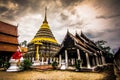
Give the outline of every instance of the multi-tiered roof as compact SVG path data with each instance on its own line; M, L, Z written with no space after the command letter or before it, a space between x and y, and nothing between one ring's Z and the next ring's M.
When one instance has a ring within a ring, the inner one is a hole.
M40 47L39 48L39 53L44 54L46 56L54 56L57 52L59 48L59 45L52 32L49 25L48 24L47 17L46 13L47 15L47 9L45 9L45 17L43 23L40 27L40 28L34 37L28 45L28 53L33 53L31 55L35 53L36 53L36 46L38 43Z
M18 36L17 31L17 26L12 25L4 22L0 21L0 54L1 52L1 51L8 52L15 52L17 50L18 46L18 38L17 40Z
M57 55L63 52L60 51L63 51L64 48L73 47L77 47L84 51L85 51L91 54L92 53L96 53L97 51L101 51L100 50L93 41L92 41L88 38L81 32L81 35L80 35L76 33L75 37L74 35L73 35L68 31L61 45L64 45L62 46L61 46L60 50L59 50ZM72 43L73 43L73 44L72 45Z

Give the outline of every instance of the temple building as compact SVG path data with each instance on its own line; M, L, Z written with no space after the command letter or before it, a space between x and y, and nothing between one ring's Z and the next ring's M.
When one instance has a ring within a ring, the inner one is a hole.
M103 55L103 52L97 47L95 43L88 38L87 38L85 34L84 35L82 31L81 34L82 35L80 35L76 33L74 37L74 35L72 35L68 30L67 33L62 43L61 42L61 46L57 54L56 53L56 57L60 58L59 59L59 65L60 69L62 69L64 65L65 67L63 68L68 69L72 67L73 67L74 70L75 67L78 59L79 61L80 59L80 68L83 69L91 69L91 70L97 66L101 66L105 64L105 59Z
M28 48L28 53L26 55L27 58L33 62L34 62L38 63L34 65L42 65L51 63L53 60L54 55L56 54L60 46L54 36L51 30L49 25L48 24L46 12L47 13L46 9L45 8L45 17L43 23L40 27L40 28L34 37L31 41L30 43L29 41Z
M16 51L18 47L18 41L17 37L18 39L17 26L12 25L4 22L0 21L0 67L3 67L3 64L6 62L8 62L13 53L16 52Z

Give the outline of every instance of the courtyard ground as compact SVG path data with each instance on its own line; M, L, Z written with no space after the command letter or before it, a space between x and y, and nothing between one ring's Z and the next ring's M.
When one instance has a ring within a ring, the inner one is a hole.
M91 72L93 73L89 72L78 72L64 71L55 71L57 70L53 71L54 70L50 71L31 71L17 72L7 73L9 72L2 72L4 71L0 72L0 80L104 80L104 79L107 75L104 73L95 73Z
M109 67L103 69L103 71L99 72L81 72L69 71L53 70L43 70L45 71L37 70L22 71L20 72L10 72L0 71L0 80L116 80L116 76L114 74L113 66L109 66ZM117 80L119 80L120 78L117 78Z

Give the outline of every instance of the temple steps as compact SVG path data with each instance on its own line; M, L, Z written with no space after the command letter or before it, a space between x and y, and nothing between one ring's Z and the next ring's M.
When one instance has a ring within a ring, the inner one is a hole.
M81 68L81 70L79 71L89 72L93 71L93 68Z
M31 68L34 70L41 71L48 70L52 70L54 68L50 65L40 65L38 66L32 66Z

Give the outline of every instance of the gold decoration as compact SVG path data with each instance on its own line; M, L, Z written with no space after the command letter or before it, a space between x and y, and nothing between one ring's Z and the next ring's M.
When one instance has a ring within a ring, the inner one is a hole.
M54 43L58 43L57 42L55 39L49 38L41 37L39 38L35 38L30 42L33 43L40 41L40 42L45 41Z
M49 25L47 23L43 23L41 26L41 28L45 28L50 29Z
M36 57L36 60L39 60L39 45L37 45Z

